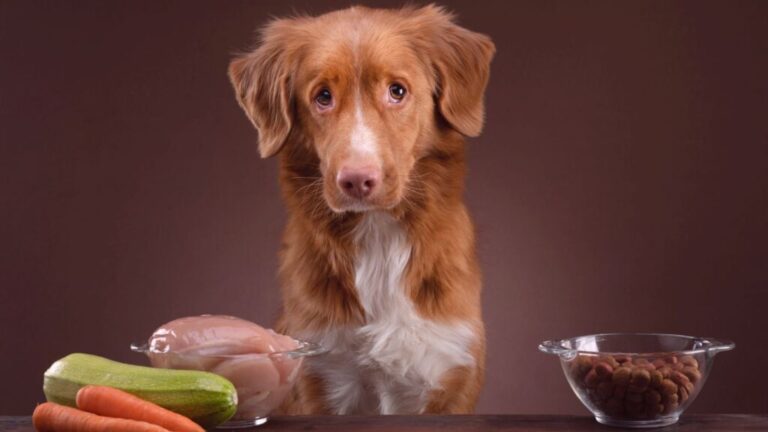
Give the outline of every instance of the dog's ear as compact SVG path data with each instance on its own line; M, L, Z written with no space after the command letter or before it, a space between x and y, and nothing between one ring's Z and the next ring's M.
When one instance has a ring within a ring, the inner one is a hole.
M484 95L490 72L490 64L495 52L495 46L488 36L462 28L453 22L453 16L440 7L430 5L415 11L414 18L421 21L420 26L430 28L431 35L426 54L430 56L437 82L435 90L438 108L441 114L454 129L466 136L475 137L481 133L484 120Z
M290 28L285 19L272 22L263 31L260 45L254 51L238 56L231 61L228 72L239 103L259 133L259 151L262 158L267 158L277 153L286 141L292 126L293 117L291 71L290 54L287 46Z

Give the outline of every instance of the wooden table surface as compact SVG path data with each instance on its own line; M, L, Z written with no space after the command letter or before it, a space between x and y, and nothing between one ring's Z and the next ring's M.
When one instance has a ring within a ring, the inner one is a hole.
M239 431L336 431L340 432L357 431L492 431L525 431L530 432L553 431L596 431L607 432L626 429L612 428L598 424L593 418L584 416L520 415L465 415L459 416L298 416L274 417L264 426ZM742 415L722 414L702 415L692 414L683 416L678 424L657 430L681 432L685 431L698 432L768 431L768 415ZM0 431L33 432L30 417L0 417Z

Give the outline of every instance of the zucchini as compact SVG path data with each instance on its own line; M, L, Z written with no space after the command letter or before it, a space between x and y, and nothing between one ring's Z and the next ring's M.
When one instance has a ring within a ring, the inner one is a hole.
M85 385L99 385L117 388L190 418L202 426L209 427L222 423L234 415L237 407L237 392L232 383L220 375L199 371L162 369L121 363L91 354L73 353L53 363L44 375L43 390L48 401L69 406L76 407L76 395L78 390Z

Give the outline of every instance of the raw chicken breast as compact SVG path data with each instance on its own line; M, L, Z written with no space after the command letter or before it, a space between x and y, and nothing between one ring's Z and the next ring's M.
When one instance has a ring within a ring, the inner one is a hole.
M289 337L264 328L254 323L230 316L204 315L177 319L161 326L150 336L148 355L153 366L166 368L203 370L212 372L228 378L237 389L239 402L238 411L233 418L250 418L267 414L281 401L290 389L302 361L289 355L269 354L292 351L298 347L297 341Z
M149 341L150 352L163 353L173 352L178 353L204 355L256 353L269 353L285 350L285 340L281 339L279 345L275 337L276 333L251 322L234 317L217 315L200 315L202 316L180 318L163 325L152 334ZM290 349L295 348L295 341L293 345Z

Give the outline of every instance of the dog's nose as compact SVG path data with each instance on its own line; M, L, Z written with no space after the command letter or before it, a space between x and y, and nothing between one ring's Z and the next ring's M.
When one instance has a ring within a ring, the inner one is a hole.
M380 175L379 170L369 167L363 168L342 168L337 177L337 184L343 193L353 198L360 199L368 197L378 185L380 181Z

